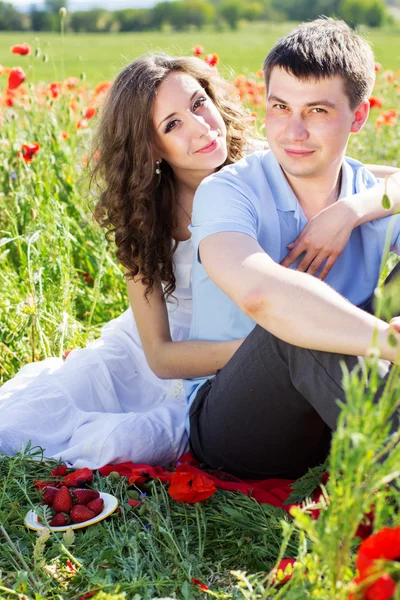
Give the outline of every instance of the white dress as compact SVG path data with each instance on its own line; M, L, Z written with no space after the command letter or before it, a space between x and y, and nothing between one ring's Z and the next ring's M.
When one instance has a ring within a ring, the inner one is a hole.
M100 338L85 348L72 351L65 362L57 358L50 358L40 362L26 365L9 381L0 388L0 451L10 455L31 440L33 446L41 446L45 451L45 456L61 459L75 468L88 467L94 469L107 464L126 461L164 465L178 458L189 448L184 424L187 405L181 380L161 380L151 370L146 361L132 311L128 309L124 314L108 323L103 329ZM192 309L191 271L193 256L193 244L188 240L179 244L174 255L176 284L175 299L167 303L172 340L177 341L188 339Z

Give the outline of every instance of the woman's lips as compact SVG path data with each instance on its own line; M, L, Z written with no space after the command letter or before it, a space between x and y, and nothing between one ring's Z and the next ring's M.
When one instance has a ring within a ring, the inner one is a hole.
M217 148L218 144L218 138L215 139L215 140L206 146L196 152L197 153L208 153L212 152Z

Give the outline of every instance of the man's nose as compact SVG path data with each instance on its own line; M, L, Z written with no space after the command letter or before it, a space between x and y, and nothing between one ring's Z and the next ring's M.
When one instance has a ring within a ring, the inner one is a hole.
M304 140L308 138L308 131L304 120L301 115L296 115L292 114L289 118L286 129L286 134L288 138L293 141L300 140Z

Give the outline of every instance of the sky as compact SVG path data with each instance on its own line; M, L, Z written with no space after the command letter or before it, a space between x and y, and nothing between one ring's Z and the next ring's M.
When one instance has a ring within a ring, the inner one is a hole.
M70 11L84 10L88 10L92 8L99 7L105 8L109 10L115 10L127 8L140 8L153 6L156 2L156 0L68 0L67 4ZM43 6L43 2L40 0L6 0L19 10L24 11L28 11L33 3L39 8Z

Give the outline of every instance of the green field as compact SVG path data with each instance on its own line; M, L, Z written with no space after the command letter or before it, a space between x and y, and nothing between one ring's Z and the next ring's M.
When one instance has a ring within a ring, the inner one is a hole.
M231 68L237 73L249 74L259 69L266 54L277 38L292 28L292 22L282 24L258 24L236 32L221 32L209 31L205 32L171 33L152 32L125 34L90 34L66 35L63 42L60 35L49 33L1 33L0 38L0 64L4 66L29 65L35 81L42 79L47 81L52 77L57 80L70 76L75 76L84 73L89 83L110 79L129 61L146 52L161 50L177 54L190 54L192 47L196 44L202 45L206 52L215 52L219 55L221 63L227 69ZM364 32L373 46L378 61L382 63L386 69L398 70L400 66L400 35L397 29ZM39 43L42 53L41 59L10 55L9 48L14 43L29 42L33 48ZM43 54L48 54L49 64L42 62Z

